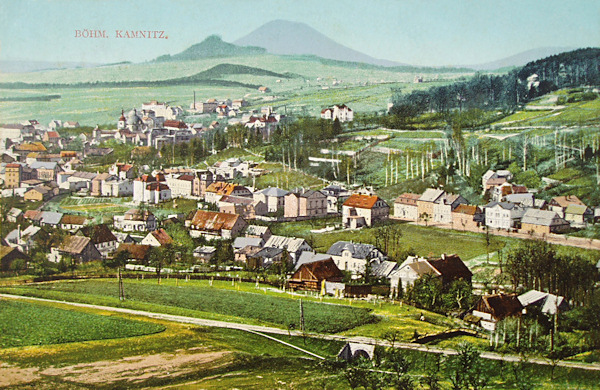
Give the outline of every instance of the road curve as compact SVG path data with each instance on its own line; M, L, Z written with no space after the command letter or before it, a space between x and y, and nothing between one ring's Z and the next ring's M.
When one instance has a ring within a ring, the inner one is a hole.
M122 308L56 300L7 294L0 294L0 298L38 301L63 304L73 306L121 313L201 326L235 329L255 333L263 333L299 336L304 335L299 331L289 331L285 329L263 326L204 319ZM392 346L398 348L448 355L454 355L458 352L454 349L433 347L414 343L396 342L392 344L388 341L362 336L348 336L306 333L306 336L328 340L362 343L383 346ZM527 358L527 362L541 365L567 367L595 371L600 371L600 364L589 364L565 361L554 361L542 358ZM517 362L521 360L521 356L513 355L503 355L492 352L481 351L481 357L488 359L510 362ZM315 357L323 358L308 351L301 350Z

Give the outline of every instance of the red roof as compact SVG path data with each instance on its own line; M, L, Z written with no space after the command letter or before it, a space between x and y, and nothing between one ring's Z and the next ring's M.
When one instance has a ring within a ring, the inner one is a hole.
M168 185L162 183L154 182L146 185L146 189L152 191L160 191L167 190L169 189Z
M167 245L173 243L173 240L163 228L157 230L150 233L161 245Z
M47 133L47 137L50 138L60 138L59 134L57 133L59 132L53 131L48 131Z
M131 254L130 258L137 260L145 260L151 247L150 245L142 245L126 243L121 243L117 249L117 253L125 251L129 252Z
M21 166L20 164L14 163L10 163L6 165L6 168L20 168Z
M480 208L476 206L472 205L469 205L461 204L452 212L457 213L459 213L463 214L472 215L478 214L482 212Z
M228 230L232 230L240 216L236 214L232 214L206 211L202 210L197 210L190 215L188 219L195 228L199 230L214 231L219 231L223 229Z
M187 128L187 126L183 121L173 120L166 120L163 125L165 127L171 127L183 129Z
M344 202L343 206L358 208L369 209L373 208L376 202L381 199L377 196L374 196L358 194L353 194Z
M156 178L150 175L145 174L138 178L137 177L136 181L140 181L148 183L151 182L155 182L156 180Z
M395 203L397 203L416 206L417 204L417 200L422 196L419 194L409 193L405 193L396 198Z

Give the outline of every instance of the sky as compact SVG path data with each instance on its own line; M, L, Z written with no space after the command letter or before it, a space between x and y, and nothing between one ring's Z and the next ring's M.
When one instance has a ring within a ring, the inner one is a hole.
M217 34L230 43L272 20L281 19L305 23L339 43L373 57L416 65L444 66L469 65L497 60L528 50L543 47L600 47L600 0L349 0L339 1L317 0L235 0L226 1L186 0L0 0L0 60L62 61L67 62L109 63L124 61L141 62L150 60L164 54L175 54L213 34ZM117 38L117 31L138 30L163 31L167 39ZM107 38L91 38L77 37L77 31L87 30L106 30Z

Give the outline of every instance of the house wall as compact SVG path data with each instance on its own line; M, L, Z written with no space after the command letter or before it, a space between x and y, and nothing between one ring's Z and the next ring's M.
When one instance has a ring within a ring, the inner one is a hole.
M284 215L285 218L297 218L299 215L299 201L298 197L294 194L289 194L285 196L285 200Z
M415 221L418 220L418 210L417 206L398 203L394 203L394 216L398 218Z
M452 224L454 229L474 229L478 227L477 222L474 221L474 216L472 215L460 213L452 213Z
M420 221L424 221L423 215L426 214L428 215L429 221L433 221L434 217L434 203L432 202L427 202L418 200L417 202L418 220Z

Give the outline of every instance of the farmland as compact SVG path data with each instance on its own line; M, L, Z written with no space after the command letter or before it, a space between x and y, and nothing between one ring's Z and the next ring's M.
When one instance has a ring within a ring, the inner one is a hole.
M164 327L153 323L131 320L113 316L106 316L66 310L42 304L2 299L0 303L0 348L8 348L25 346L69 343L93 340L112 339L139 336L163 331Z
M299 328L299 305L298 300L270 296L263 294L213 288L204 283L195 283L182 288L170 285L159 285L151 281L126 281L126 294L129 302L146 303L173 308L181 308L200 317L204 313L212 313L242 322L247 319L284 327L294 324ZM337 305L333 306L314 302L304 302L304 308L307 331L335 333L352 328L356 326L375 321L368 309ZM116 287L115 281L97 280L97 281L52 283L52 285L40 285L30 288L16 288L18 292L37 296L52 297L64 299L82 299L86 302L110 302Z

